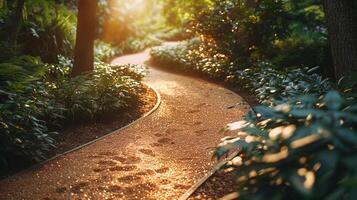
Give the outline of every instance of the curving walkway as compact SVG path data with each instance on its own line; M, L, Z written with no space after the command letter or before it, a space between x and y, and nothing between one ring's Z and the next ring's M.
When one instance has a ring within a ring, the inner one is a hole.
M243 101L241 97L232 92L217 85L203 81L150 68L149 73L145 81L158 90L162 98L162 104L158 110L138 123L89 146L51 161L35 169L28 170L0 182L0 199L100 199L176 199L209 170L211 169L213 164L212 153L224 133L219 132L223 125L240 119L249 108L246 103L233 109L226 109L232 105ZM142 64L149 59L149 50L142 53L117 58L112 63L131 63Z

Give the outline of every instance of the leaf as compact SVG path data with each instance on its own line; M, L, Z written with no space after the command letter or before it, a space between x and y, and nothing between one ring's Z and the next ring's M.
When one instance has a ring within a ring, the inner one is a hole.
M315 66L317 67L314 67L308 70L307 73L312 73L316 71L321 67L319 66Z
M325 116L326 114L325 112L320 110L314 109L293 109L290 113L292 116L300 118L305 118L309 116L310 115L315 116L313 117L317 117L319 118Z
M40 38L39 34L37 32L34 28L30 28L32 35L33 36L37 38Z
M312 192L312 190L304 187L305 178L297 174L297 170L292 169L288 177L290 182L295 190L303 196L306 197L310 196Z
M356 165L357 167L357 155L351 155L353 156L344 157L342 160L343 164L349 169L355 171L357 170Z
M254 107L254 111L258 114L260 114L263 119L270 118L277 118L283 116L275 112L275 110L269 107L265 106L256 106L258 107Z
M349 144L353 145L357 145L357 134L356 132L346 128L340 128L336 129L336 131L337 135L341 138L341 140Z
M328 108L332 110L337 110L341 108L344 102L344 101L342 97L339 93L340 92L335 91L331 91L326 94L324 99L323 100L323 101Z

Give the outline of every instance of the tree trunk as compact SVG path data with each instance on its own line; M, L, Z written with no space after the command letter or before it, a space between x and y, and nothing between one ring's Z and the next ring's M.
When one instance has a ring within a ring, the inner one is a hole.
M336 80L344 76L349 75L354 72L357 72L357 1L353 0L323 0L323 3L327 21L328 27L331 50L335 72Z
M13 23L10 27L9 40L10 45L16 45L19 32L20 29L22 24L23 16L23 10L25 2L25 0L18 0L12 15L13 17Z
M76 39L75 51L74 62L74 66L72 72L72 76L76 76L82 73L86 72L93 71L94 67L94 55L93 51L94 47L94 42L96 34L96 26L97 22L96 17L97 4L97 0L78 0L78 17Z

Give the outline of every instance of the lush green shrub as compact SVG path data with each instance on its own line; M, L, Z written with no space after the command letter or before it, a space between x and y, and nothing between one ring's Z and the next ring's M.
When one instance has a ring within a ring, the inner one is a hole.
M320 97L308 95L292 98L288 101L272 107L262 106L255 107L253 111L247 114L245 121L230 124L228 128L232 130L239 130L238 137L225 138L215 152L219 158L230 151L237 150L239 155L228 164L236 173L237 187L239 199L264 199L267 195L271 199L353 199L357 197L355 192L357 173L356 169L357 121L357 103L355 98L345 97L337 91L331 91Z
M130 53L136 53L144 50L147 48L160 45L162 44L162 41L154 37L146 36L145 37L131 38L128 39L117 45L119 49L121 49L123 53L129 54Z
M76 120L90 118L116 110L124 108L132 104L138 94L141 90L141 86L140 81L143 77L144 73L144 69L134 65L114 66L102 63L96 63L95 72L73 78L70 81L66 78L59 79L55 82L56 86L52 91L60 103L63 104L67 111L66 116L73 120L76 119Z
M34 57L28 56L20 56L16 57L0 62L0 87L12 87L14 90L14 87L19 87L18 83L25 83L29 81L34 80L45 73L47 66L46 64L42 63L40 59Z
M25 1L23 12L23 22L20 24L18 37L16 39L17 46L12 46L8 48L11 51L4 51L5 54L11 54L6 57L8 58L15 55L10 53L16 49L17 51L16 56L20 55L20 51L23 54L41 57L43 61L51 63L57 63L57 55L63 55L68 57L72 56L74 44L76 25L76 16L74 12L69 10L66 6L61 3L58 3L54 1L42 1ZM11 29L13 21L13 13L16 1L6 2L4 7L0 7L0 12L4 13L0 20L1 21L0 32L1 40L6 41L9 37L9 32ZM3 55L1 55L0 60L2 60Z
M197 41L192 40L192 41L183 42L178 44L179 45L169 45L152 48L150 52L151 57L151 61L156 64L163 66L172 67L178 68L184 70L191 69L191 70L195 68L191 63L190 56L189 58L189 53L191 49L190 47L192 46L196 46L197 45Z
M123 54L123 51L117 47L115 47L112 45L108 43L106 43L100 40L96 40L95 43L94 49L94 53L96 61L109 61L110 58L111 60L114 56Z
M153 48L150 53L152 62L155 64L165 67L175 68L180 70L189 71L195 71L203 73L211 77L223 79L233 72L232 65L228 65L228 59L223 55L218 53L212 49L208 49L208 47L202 44L201 40L197 38L196 38L176 44Z
M145 69L141 67L133 65L125 65L117 66L101 63L97 63L94 72L73 78L69 76L70 66L50 66L47 73L39 77L34 81L25 82L21 88L8 87L7 90L0 89L0 168L7 168L8 163L19 157L25 160L39 160L43 159L49 149L54 147L55 143L52 138L53 134L52 130L56 129L61 125L72 121L91 119L95 117L125 108L133 104L136 100L138 95L141 91L141 86L140 81L143 77ZM61 58L61 64L71 64L68 60Z
M277 40L274 42L274 46L272 50L271 61L274 65L279 66L283 68L288 67L304 67L327 66L329 57L328 49L328 45L326 37L309 35L300 35L298 36L294 35L284 40Z
M53 1L44 1L26 1L24 11L23 10L24 18L23 25L20 30L19 37L17 38L17 42L21 47L22 53L27 55L38 56L45 62L50 63L58 63L58 55L62 55L67 57L71 57L73 53L76 27L76 16L75 12L68 9L64 4ZM0 34L2 31L6 39L8 31L5 26L4 29L0 28ZM6 23L11 24L13 19L8 16Z
M213 48L215 48L217 52L226 56L237 64L246 66L253 62L265 59L266 53L269 49L273 41L284 38L287 33L286 12L283 8L285 2L280 0L276 1L258 0L260 1L235 0L215 1L212 9L205 10L195 18L192 26L192 30L201 35L204 41Z
M168 30L167 30L158 34L158 37L161 39L165 41L180 41L187 40L193 37L193 34L189 32L189 30L182 28L173 28Z
M282 68L289 67L309 67L322 66L327 67L329 56L327 42L327 34L323 10L321 1L271 1L261 0L257 1L237 0L226 0L222 1L210 0L205 1L185 2L165 1L165 6L171 7L166 10L168 19L175 12L178 18L186 18L180 14L187 13L189 24L186 28L188 32L192 32L199 36L203 42L205 51L203 52L210 54L212 58L214 54L224 55L230 62L234 62L234 69L238 68L243 69L251 65L255 65L260 62L268 60L277 66ZM176 7L177 5L190 7L194 10L198 7L208 7L200 12L190 13L190 8L186 11Z
M168 67L188 71L198 71L212 78L216 78L221 80L225 80L232 84L238 84L247 89L254 92L261 102L272 102L272 100L283 100L303 94L320 94L326 91L331 87L328 80L316 73L317 67L311 69L307 67L291 68L287 68L275 67L275 65L269 62L257 62L254 66L240 70L241 66L236 66L235 63L230 63L226 57L217 53L209 54L215 50L207 50L205 45L200 45L202 44L199 39L194 39L174 45L158 47L151 50L151 58L154 63L164 67Z
M263 103L271 103L274 101L286 101L297 96L304 94L310 94L319 95L327 91L332 87L329 81L320 75L315 73L318 67L312 68L294 68L282 70L283 69L274 69L270 63L260 63L260 66L253 68L248 68L244 70L238 70L235 75L227 77L229 81L240 84L241 86L254 92L257 98Z

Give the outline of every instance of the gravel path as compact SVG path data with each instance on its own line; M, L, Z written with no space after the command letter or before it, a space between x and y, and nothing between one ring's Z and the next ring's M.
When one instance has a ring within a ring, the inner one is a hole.
M87 199L176 199L209 170L215 162L212 158L212 153L224 133L218 132L224 124L241 119L249 107L246 103L231 110L227 107L243 101L241 97L232 92L217 85L187 77L173 74L150 68L150 72L145 81L158 90L162 98L162 104L158 110L140 122L128 128L80 150L66 155L34 169L28 170L4 180L0 181L0 199ZM119 58L112 62L116 63L131 63L142 64L149 59L149 51Z

